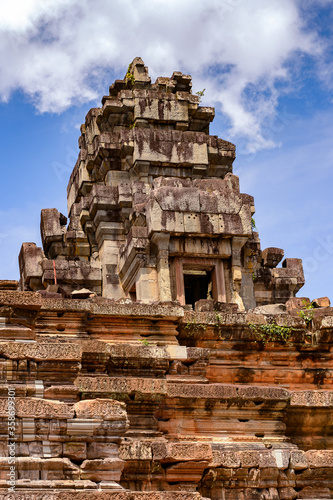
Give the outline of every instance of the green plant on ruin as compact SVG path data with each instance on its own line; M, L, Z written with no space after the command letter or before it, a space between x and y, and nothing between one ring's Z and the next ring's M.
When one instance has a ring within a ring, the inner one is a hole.
M221 315L218 313L216 313L215 316L216 320L215 324L215 328L219 337L220 340L223 340L222 331L222 325L223 323Z
M277 341L278 342L289 343L290 336L293 330L293 328L285 325L283 326L278 325L274 322L266 324L259 324L261 325L249 323L249 327L254 333L258 342L261 342L266 345L267 342L273 342Z
M145 346L149 346L151 345L147 339L146 338L144 339L140 339L140 342Z
M196 92L196 94L199 98L199 103L201 103L201 101L204 95L206 89L204 88L203 90L199 91Z
M188 337L192 337L199 333L204 332L207 328L207 324L197 323L194 317L193 321L187 323L184 328L188 333ZM214 328L215 332L217 332L219 339L222 340L223 339L222 334L222 328L223 322L222 318L219 313L215 313L215 318Z
M303 308L304 309L310 310L315 308L315 306L313 302L307 302L307 300L302 300Z
M199 323L197 323L195 319L194 317L193 321L187 323L184 328L188 333L188 336L194 336L195 334L206 330L206 325Z
M256 231L254 230L258 231L256 225L255 219L252 217L251 218L251 225L252 231Z
M303 319L307 324L311 322L313 318L315 312L311 311L315 307L313 303L312 302L308 303L306 300L302 300L303 308L304 310L300 311L297 313L299 317Z
M304 320L307 324L311 322L313 318L314 314L313 312L300 311L297 313L300 318Z
M130 81L133 86L135 82L135 79L133 73L132 74L131 63L128 67L127 72L125 78Z

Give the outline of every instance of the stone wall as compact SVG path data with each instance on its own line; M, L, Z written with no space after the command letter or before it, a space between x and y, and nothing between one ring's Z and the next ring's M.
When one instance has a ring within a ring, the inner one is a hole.
M204 300L197 303L195 313L174 305L123 304L100 298L76 299L44 298L38 293L7 290L0 291L0 374L2 382L0 390L1 451L0 466L0 499L42 499L75 498L168 500L207 499L262 499L333 498L333 444L331 424L333 401L332 371L333 309L327 306L311 309L312 321L301 319L299 304L293 300L277 312L260 307L246 313L238 311L236 306ZM15 393L16 428L13 436L8 436L8 395ZM15 441L15 493L8 493L9 458L14 449L7 445Z

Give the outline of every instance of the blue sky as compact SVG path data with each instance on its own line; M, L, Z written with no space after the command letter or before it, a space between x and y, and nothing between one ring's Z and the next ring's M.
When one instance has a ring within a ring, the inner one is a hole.
M216 117L210 132L236 144L238 154L233 171L240 176L241 191L254 195L256 207L255 218L263 248L270 246L284 248L286 257L303 258L307 284L298 294L312 298L328 295L333 300L332 268L333 260L333 168L333 113L332 104L333 70L332 52L333 0L171 0L9 0L4 0L0 14L0 49L1 67L0 90L0 123L2 194L0 200L0 279L18 279L17 255L23 241L40 242L39 229L40 209L56 207L66 215L66 186L78 152L79 126L90 108L97 105L114 79L123 77L129 63L136 55L143 58L153 79L159 76L170 76L175 69L193 75L193 91L206 89L203 104L216 106Z

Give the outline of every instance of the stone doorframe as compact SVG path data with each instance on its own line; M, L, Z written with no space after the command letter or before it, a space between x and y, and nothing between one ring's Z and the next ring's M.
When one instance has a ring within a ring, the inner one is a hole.
M188 269L209 271L211 272L212 286L212 299L221 302L226 302L226 290L223 259L209 258L175 257L171 263L171 274L174 278L174 286L173 287L175 295L174 300L178 300L181 305L185 305L184 267Z

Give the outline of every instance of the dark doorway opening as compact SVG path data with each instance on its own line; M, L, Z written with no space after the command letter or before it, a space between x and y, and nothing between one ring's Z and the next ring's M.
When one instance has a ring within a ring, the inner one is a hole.
M129 292L129 296L132 301L132 302L136 302L136 285L135 283Z
M208 289L210 281L210 274L205 271L199 271L188 274L184 274L185 301L186 304L191 304L194 309L194 303L201 299L207 299L208 293Z

